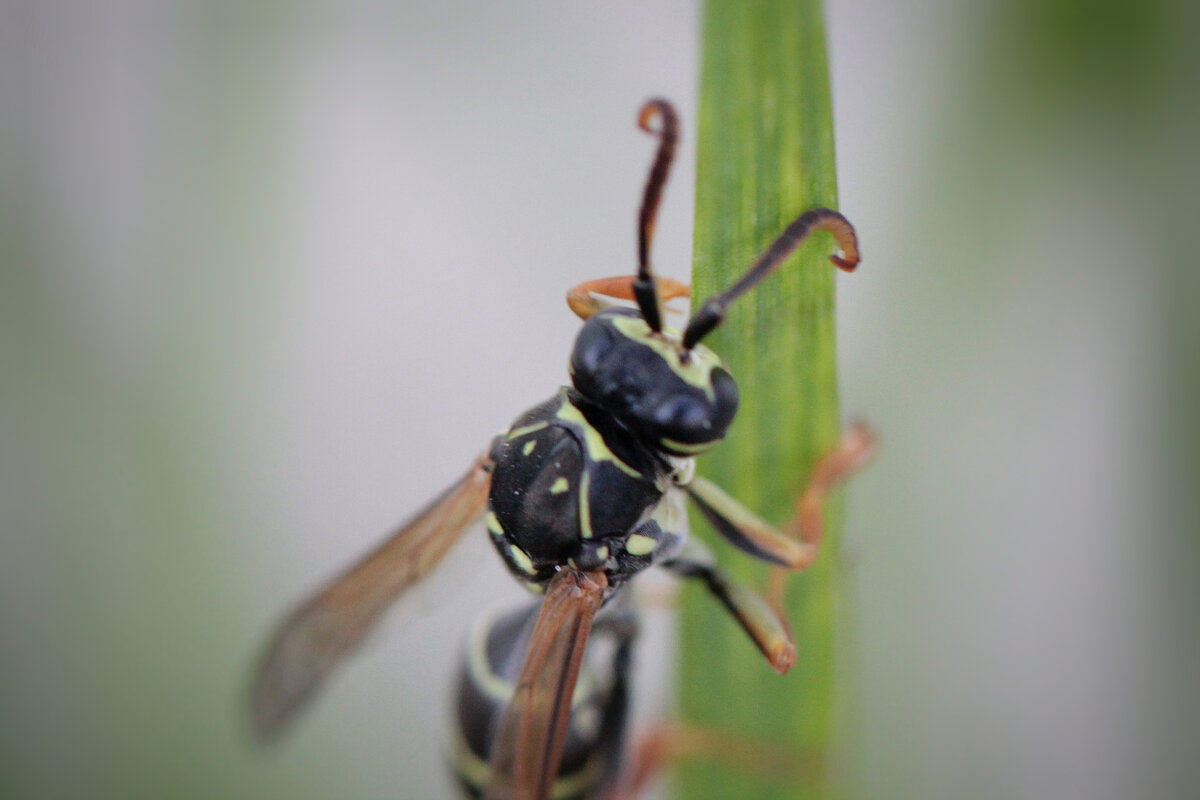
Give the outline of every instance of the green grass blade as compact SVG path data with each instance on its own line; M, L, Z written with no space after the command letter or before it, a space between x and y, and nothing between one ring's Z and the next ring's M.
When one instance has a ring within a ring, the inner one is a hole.
M693 303L729 286L794 217L810 207L837 205L831 107L822 10L816 0L756 2L709 0L705 12L699 118ZM765 740L787 751L788 770L746 763L736 768L711 757L682 758L676 777L678 798L817 798L840 794L832 767L838 727L839 682L834 645L839 613L835 562L839 516L835 507L828 516L828 537L817 565L792 581L787 600L798 652L797 664L787 676L777 676L722 609L699 586L687 589L681 623L680 706L685 722L741 739ZM725 323L705 341L726 359L742 391L742 407L727 440L701 461L699 470L770 521L781 522L789 516L791 499L803 486L814 459L834 445L840 432L836 378L833 300L834 270L825 257L836 248L829 236L818 233L761 286L735 304ZM762 587L767 569L721 543L698 518L693 527L715 549L723 565L740 579Z

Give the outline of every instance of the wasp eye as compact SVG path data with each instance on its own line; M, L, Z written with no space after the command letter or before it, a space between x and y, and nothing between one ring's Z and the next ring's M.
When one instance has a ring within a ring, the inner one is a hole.
M711 413L708 403L701 401L689 394L677 394L664 399L648 411L654 423L665 430L678 431L687 430L703 431L712 429Z
M736 384L728 372L720 367L713 367L708 386L702 389L682 381L664 384L659 391L647 396L648 403L642 415L649 424L643 428L645 435L654 437L659 448L677 455L692 455L703 451L723 438L736 413L739 397Z

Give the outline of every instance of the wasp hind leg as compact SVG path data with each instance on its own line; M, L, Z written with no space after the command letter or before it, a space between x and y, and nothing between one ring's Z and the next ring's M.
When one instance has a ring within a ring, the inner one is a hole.
M599 800L635 800L642 797L653 781L671 762L694 759L720 763L730 769L748 771L760 776L770 776L793 781L811 778L823 769L822 759L818 755L799 751L772 739L756 738L690 725L676 721L657 724L639 736L626 759L626 766L620 780L609 785Z

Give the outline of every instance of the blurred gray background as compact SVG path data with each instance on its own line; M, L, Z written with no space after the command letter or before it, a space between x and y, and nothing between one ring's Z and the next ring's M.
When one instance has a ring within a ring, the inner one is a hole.
M13 798L444 797L449 789L440 764L447 696L460 635L479 607L521 599L480 540L462 549L333 685L284 745L267 754L251 748L240 714L246 676L261 641L286 607L456 477L491 434L565 380L565 357L577 325L561 298L574 282L633 269L635 208L653 144L632 125L639 103L655 94L673 99L684 116L684 145L657 229L659 271L685 279L689 268L698 12L690 2L592 4L348 2L9 1L0 13L0 795ZM838 287L845 413L870 418L884 435L884 455L849 493L848 539L862 676L854 764L864 798L1113 798L1194 796L1200 712L1197 576L1197 185L1200 114L1197 12L1174 2L828 2L842 210L858 225L867 261Z

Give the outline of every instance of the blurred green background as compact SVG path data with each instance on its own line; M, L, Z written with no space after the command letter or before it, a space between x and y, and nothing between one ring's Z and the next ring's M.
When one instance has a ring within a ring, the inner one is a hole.
M266 754L251 747L240 714L244 681L261 640L288 605L458 475L489 436L565 380L564 360L576 325L561 296L576 281L632 269L636 204L651 146L632 126L641 101L662 94L680 105L687 139L659 221L659 271L683 278L689 266L697 16L693 3L532 4L327 2L275 3L26 0L0 6L0 797L18 798L448 797L439 759L458 637L479 607L520 598L481 541L463 548L331 687L286 743ZM859 227L866 259L860 274L838 283L845 411L871 419L884 435L884 455L849 492L847 541L860 624L853 635L862 670L856 758L863 798L1191 797L1200 729L1198 498L1200 115L1200 12L1185 2L870 2L827 4L842 209Z

